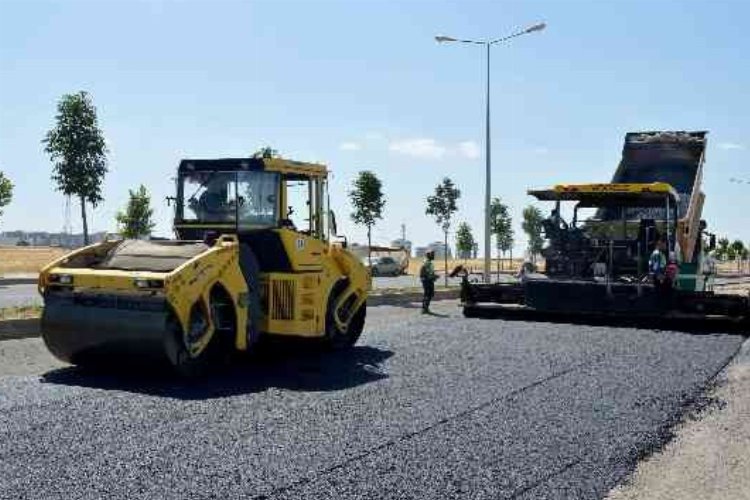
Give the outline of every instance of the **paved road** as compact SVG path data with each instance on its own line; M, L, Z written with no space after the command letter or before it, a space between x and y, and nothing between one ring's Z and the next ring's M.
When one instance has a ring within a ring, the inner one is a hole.
M16 284L14 285L0 285L0 309L3 308L37 304L41 304L42 300L38 293L36 284Z
M15 284L13 285L0 285L0 308L11 307L25 305L38 304L42 302L37 290L36 284ZM374 289L403 288L420 287L421 285L417 277L413 276L400 276L396 277L377 277L373 279L373 285ZM459 286L460 280L457 279L450 279L451 285ZM442 279L439 284L443 283Z
M662 444L671 426L741 345L742 337L727 334L693 335L673 332L460 318L455 302L440 302L435 309L449 317L423 316L411 308L385 306L371 309L364 337L350 356L315 354L275 355L267 352L227 376L189 385L163 377L137 379L114 375L93 375L50 363L42 376L1 376L21 351L36 352L35 369L45 370L38 339L0 342L0 498L254 498L258 499L431 498L600 498L625 477L639 457ZM3 345L9 346L7 358L3 358Z
M0 285L0 308L37 304L41 304L41 299L37 291L36 284L22 284L18 285ZM421 285L417 276L408 276L388 277L377 277L373 279L373 288L376 290L410 288L419 288ZM722 284L745 282L750 281L748 278L717 278L717 285ZM461 280L457 279L449 279L450 286L459 286ZM513 280L510 276L502 275L501 279L505 281ZM437 284L443 285L442 278Z

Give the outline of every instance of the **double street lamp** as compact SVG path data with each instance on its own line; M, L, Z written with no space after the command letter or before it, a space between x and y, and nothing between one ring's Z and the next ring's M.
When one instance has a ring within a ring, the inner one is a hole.
M484 279L485 283L490 283L491 261L490 201L491 195L491 160L490 145L491 141L490 136L490 49L493 45L504 42L517 37L542 30L546 27L546 23L540 23L531 26L525 29L504 37L492 40L476 40L458 39L447 36L436 36L435 40L440 43L449 43L454 42L486 46L486 64L487 68L486 81L486 121L485 125L486 133L485 143L486 147L485 198L485 205L484 210L485 214L484 253Z

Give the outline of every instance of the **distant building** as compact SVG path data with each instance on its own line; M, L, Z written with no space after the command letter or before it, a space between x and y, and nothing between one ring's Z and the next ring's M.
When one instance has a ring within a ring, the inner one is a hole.
M420 247L416 247L415 252L415 256L418 258L424 258L427 251L434 251L436 259L443 259L446 252L446 248L444 242L433 242L426 246ZM447 247L447 257L452 259L452 253L450 247Z
M412 252L412 243L411 241L400 238L395 240L391 241L390 245L393 247L398 248L405 248L410 256L411 256Z

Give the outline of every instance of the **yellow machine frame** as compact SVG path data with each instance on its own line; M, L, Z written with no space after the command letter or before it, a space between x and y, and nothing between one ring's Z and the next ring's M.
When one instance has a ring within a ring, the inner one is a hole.
M198 303L208 312L212 293L218 286L231 298L236 324L233 346L240 351L248 349L247 324L253 320L260 331L269 335L312 337L325 337L330 324L329 301L334 307L333 321L340 332L346 332L358 310L365 305L370 287L370 276L363 264L340 243L331 241L329 227L322 227L327 215L322 213L328 172L325 166L278 159L263 159L263 170L282 173L278 196L279 207L286 207L287 199L285 176L299 180L309 180L310 231L299 231L285 227L268 229L278 236L291 265L290 272L259 272L260 317L252 317L247 283L240 266L241 235L228 233L236 227L231 224L181 224L176 220L175 229L202 228L223 232L209 249L188 260L170 272L130 271L99 269L83 264L103 258L119 241L107 241L79 249L45 266L39 274L39 291L44 297L50 289L66 289L70 292L111 293L133 297L163 297L166 301L166 309L172 311L184 333L188 331L191 311ZM209 321L203 340L191 346L191 355L198 356L209 344L216 328L210 314L206 314ZM263 252L264 248L254 248L254 252Z

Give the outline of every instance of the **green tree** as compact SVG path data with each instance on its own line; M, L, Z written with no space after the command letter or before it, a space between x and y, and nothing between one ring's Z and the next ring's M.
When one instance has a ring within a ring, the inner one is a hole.
M0 171L0 216L3 212L3 208L11 202L12 198L13 185L11 181Z
M717 259L721 260L725 260L729 258L729 251L730 243L727 237L723 237L718 240L717 245L715 252Z
M444 234L444 267L445 285L448 286L448 233L450 229L452 218L457 210L457 201L460 197L461 193L459 189L455 186L452 180L446 177L442 181L435 189L435 194L428 197L427 202L426 214L432 216L441 228Z
M280 156L277 150L269 146L264 146L255 151L251 156L252 158L257 159L266 159L279 158Z
M536 256L541 252L543 246L544 240L542 236L543 227L542 226L543 216L541 210L533 205L528 205L523 211L523 218L522 227L528 238L528 250L533 261L535 261Z
M500 270L500 256L504 257L506 252L512 250L514 242L514 232L512 226L512 220L508 206L502 203L501 199L496 197L492 201L490 207L490 225L491 233L495 236L498 255L498 274Z
M152 219L153 215L153 210L150 205L150 195L142 184L136 191L129 190L129 201L124 211L117 212L116 219L120 227L119 231L124 237L137 239L150 236L155 224Z
M473 249L475 248L476 244L471 228L467 222L463 222L458 225L456 233L456 248L459 258L466 259L471 257Z
M732 259L737 261L737 267L739 272L741 265L741 261L746 258L747 251L744 244L741 240L737 239L732 242L730 246L730 250L733 256Z
M57 189L67 196L77 196L80 201L85 245L89 243L86 203L91 203L94 207L103 200L101 192L103 180L107 172L107 150L103 134L98 125L96 109L90 96L87 92L82 91L77 93L63 95L57 105L56 126L48 132L42 141L45 146L44 151L50 155L50 159L54 163L52 178L57 183Z
M386 201L382 189L382 183L374 173L370 171L360 171L353 184L353 188L348 194L354 210L351 214L351 218L355 224L365 225L367 229L368 251L368 262L370 266L372 265L371 258L371 238L372 228L378 220L382 219L382 215Z

